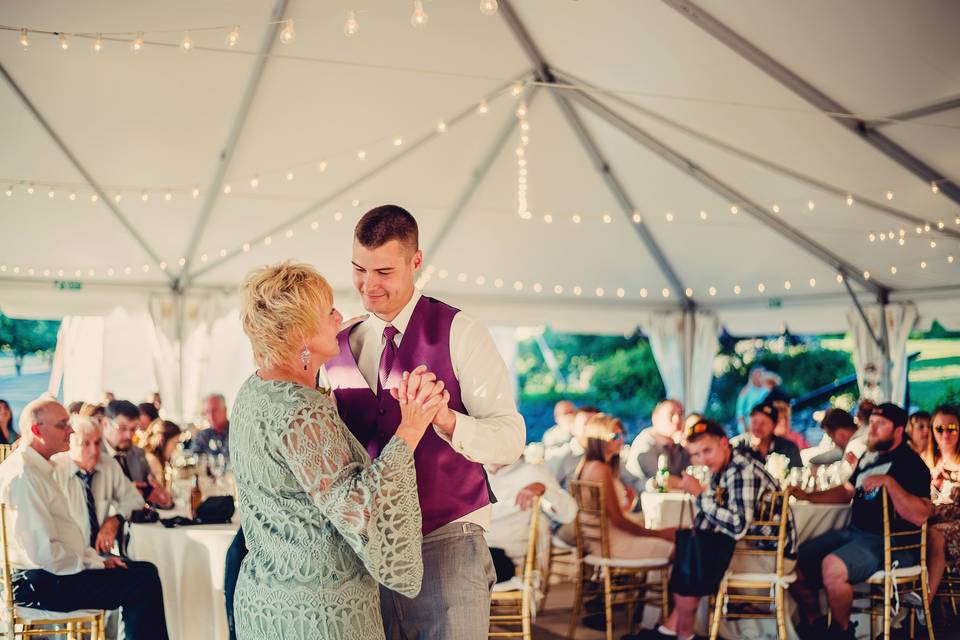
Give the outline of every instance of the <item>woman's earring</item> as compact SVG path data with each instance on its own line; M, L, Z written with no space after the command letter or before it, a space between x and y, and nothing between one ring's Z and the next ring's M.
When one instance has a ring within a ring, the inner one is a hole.
M311 354L308 348L304 347L300 354L300 358L303 365L304 371L306 371L310 362Z

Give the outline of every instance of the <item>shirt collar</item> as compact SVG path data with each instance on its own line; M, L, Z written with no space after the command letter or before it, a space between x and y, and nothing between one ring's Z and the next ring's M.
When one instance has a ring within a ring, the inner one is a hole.
M384 328L388 325L390 325L397 329L402 337L406 331L414 310L422 295L419 290L414 289L414 293L408 302L392 321L387 322L378 317L374 314L371 314L368 320L370 323L370 331L375 331L378 336L382 337Z
M52 475L54 470L54 466L52 462L46 459L41 455L31 446L28 445L21 448L22 450L25 463L34 468L43 472L48 475Z

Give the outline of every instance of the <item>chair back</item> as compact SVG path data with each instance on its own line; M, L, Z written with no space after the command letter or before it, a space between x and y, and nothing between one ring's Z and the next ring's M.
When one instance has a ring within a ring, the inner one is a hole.
M1 623L7 628L8 632L13 630L15 615L15 606L13 597L12 578L12 571L9 556L8 546L7 517L7 505L4 503L0 503L0 543L2 543L2 583L4 595L4 602Z
M920 528L895 532L891 530L892 519L890 511L887 489L882 486L884 541L884 570L888 575L892 570L892 556L894 552L917 550L919 551L921 569L924 573L927 567L926 554L927 522L923 523ZM909 536L914 537L914 541L901 542L898 538L903 538Z
M527 550L525 558L522 577L525 587L532 589L536 587L537 576L542 575L536 560L542 555L538 553L539 541L539 528L541 516L540 507L542 499L538 496L534 498L531 507L531 516Z
M785 491L768 491L761 495L754 517L748 528L748 533L742 539L734 552L743 555L775 557L776 576L781 577L785 574L784 560L787 541L787 530L789 522L789 493ZM759 533L764 530L770 533Z
M600 550L600 555L605 558L609 558L609 539L603 487L602 483L575 480L570 482L570 491L575 499L578 508L575 520L576 541L578 557L583 558L592 551Z
M11 454L13 450L13 446L8 444L0 444L0 463L6 460L7 457Z

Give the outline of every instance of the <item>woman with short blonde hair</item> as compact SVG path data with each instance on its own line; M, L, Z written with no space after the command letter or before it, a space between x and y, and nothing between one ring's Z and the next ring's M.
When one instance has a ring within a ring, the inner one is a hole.
M448 393L421 367L405 373L397 393L402 415L395 434L374 461L339 418L331 396L315 388L319 367L339 353L338 334L342 318L333 306L332 290L326 280L309 265L285 262L250 272L241 290L241 318L259 369L240 388L231 416L231 461L237 481L242 529L249 552L242 565L233 610L238 638L243 640L309 638L381 640L384 635L380 613L377 582L410 598L419 593L422 575L421 524L413 452Z

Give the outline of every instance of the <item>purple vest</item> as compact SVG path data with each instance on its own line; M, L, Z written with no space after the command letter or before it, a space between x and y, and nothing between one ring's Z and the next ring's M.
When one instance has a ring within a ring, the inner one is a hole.
M481 464L469 461L438 436L432 427L428 427L414 454L424 535L490 503L485 473ZM378 396L367 384L350 349L349 329L338 335L340 353L325 365L336 399L340 416L372 458L376 458L395 433L401 418L399 405L385 389ZM450 355L450 331L453 319L459 310L423 295L416 305L402 339L386 388L398 387L402 373L423 364L441 380L450 395L449 408L467 415Z

